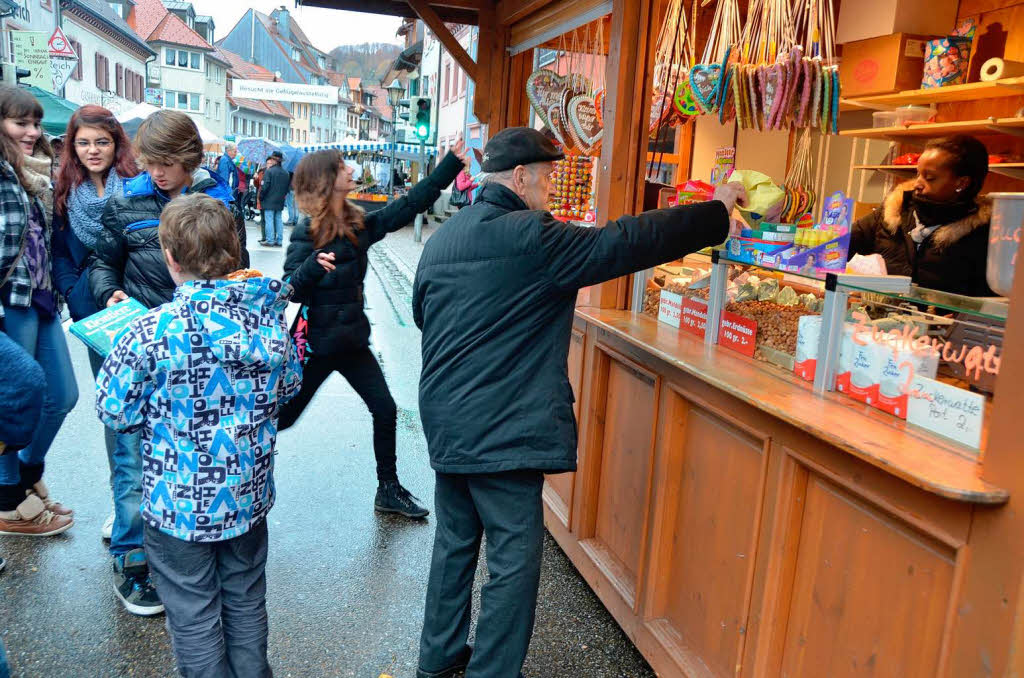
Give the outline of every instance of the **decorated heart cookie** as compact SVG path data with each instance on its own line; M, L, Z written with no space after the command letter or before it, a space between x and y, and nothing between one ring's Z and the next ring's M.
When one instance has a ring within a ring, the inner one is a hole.
M662 91L655 90L652 95L649 123L649 135L653 138L657 135L659 130L662 125L667 123L667 119L672 113L671 97Z
M546 69L539 69L531 74L527 79L526 88L527 97L537 116L550 128L554 129L549 117L549 112L552 106L560 103L562 94L566 85L565 79L553 71Z
M562 146L567 155L572 155L575 151L572 139L567 130L562 115L561 105L557 103L550 107L547 113L547 117L549 121L549 127Z
M574 141L584 155L596 155L603 135L603 128L598 118L597 108L593 99L585 95L580 95L573 98L570 102L569 107L568 130Z
M690 84L693 97L703 113L709 114L715 112L722 73L721 64L699 64L692 67L689 76Z
M600 88L594 95L594 102L597 113L598 122L603 126L605 114L604 112L605 96L605 90Z

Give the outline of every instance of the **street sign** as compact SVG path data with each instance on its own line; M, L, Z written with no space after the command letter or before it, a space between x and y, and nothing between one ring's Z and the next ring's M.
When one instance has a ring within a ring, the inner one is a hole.
M57 27L48 41L49 57L54 91L60 91L77 67L79 62L79 57L60 27Z
M22 83L36 86L47 91L53 91L53 81L49 59L45 33L16 30L11 30L10 36L15 64L30 71L30 76L23 78Z

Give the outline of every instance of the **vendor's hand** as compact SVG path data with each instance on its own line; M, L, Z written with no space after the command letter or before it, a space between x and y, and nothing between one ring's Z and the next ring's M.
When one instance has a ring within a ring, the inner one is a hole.
M744 206L747 204L747 195L745 187L741 184L737 182L730 182L719 185L715 189L713 199L722 202L730 214L737 205Z
M335 261L335 254L332 252L321 252L317 254L316 259L317 263L328 272L334 271L336 267L333 262Z
M128 299L128 295L124 292L120 290L116 290L111 296L106 303L106 307L111 307L115 305Z
M462 135L460 134L457 139L454 146L450 150L451 153L455 155L467 166L469 165L469 151L464 142Z

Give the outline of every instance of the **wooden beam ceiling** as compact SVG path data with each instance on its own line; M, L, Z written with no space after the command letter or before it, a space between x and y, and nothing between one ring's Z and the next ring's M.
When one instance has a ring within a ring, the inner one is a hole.
M443 20L427 0L408 0L409 5L442 43L446 49L466 73L469 78L475 82L478 80L477 65L450 31Z
M302 6L318 7L408 18L413 18L417 16L408 2L401 0L302 0ZM428 4L442 22L470 25L479 25L479 8L481 2L491 2L491 0L431 0Z

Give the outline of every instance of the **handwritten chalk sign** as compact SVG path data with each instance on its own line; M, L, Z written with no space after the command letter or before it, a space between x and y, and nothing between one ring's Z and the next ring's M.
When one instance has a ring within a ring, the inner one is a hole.
M682 307L682 299L681 295L664 290L660 291L660 299L658 320L676 328L680 328L680 322Z
M980 446L985 404L984 396L925 377L918 376L913 379L910 391L907 414L907 422L961 443L977 450Z

